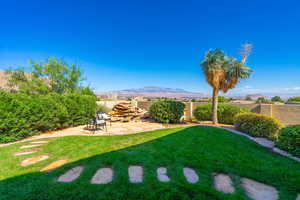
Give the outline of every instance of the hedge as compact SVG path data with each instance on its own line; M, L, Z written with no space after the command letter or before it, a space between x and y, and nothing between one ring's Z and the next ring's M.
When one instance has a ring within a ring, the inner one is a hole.
M275 145L282 149L287 151L293 155L300 157L300 125L292 125L294 126L289 126L284 128L279 131L278 135L278 139Z
M157 121L164 123L176 123L180 122L180 120L184 113L185 104L175 101L159 101L157 102L156 102L151 105L149 110L151 117Z
M242 107L233 105L225 104L220 104L218 107L218 121L221 123L228 124L232 124L234 123L234 119L236 115L242 113L247 113L251 111L247 108ZM210 104L205 104L197 106L193 113L195 118L200 121L210 121L212 118L212 105Z
M56 94L56 93L45 95L33 95L29 96L21 93L12 93L0 90L0 143L12 142L32 135L38 134L39 132L48 131L75 125L84 124L92 116L93 116L96 110L96 100L94 96L77 94Z
M278 134L278 132L283 126L279 121L271 117L259 114L251 113L246 113L242 114L236 115L235 124L236 129L253 136L260 137L266 137L273 140L277 138Z

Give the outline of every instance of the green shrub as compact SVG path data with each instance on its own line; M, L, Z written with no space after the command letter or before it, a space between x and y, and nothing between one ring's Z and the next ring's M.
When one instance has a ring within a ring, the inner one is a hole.
M175 101L159 101L157 102L156 102L151 105L149 110L152 117L154 119L157 121L164 123L176 123L180 122L180 118L183 116L184 112L185 104Z
M288 101L293 102L300 102L300 96L294 96L296 97L292 97L288 99Z
M250 112L250 110L246 108L238 106L226 104L220 104L218 107L218 121L221 123L229 124L233 124L234 122L234 118L237 114ZM210 121L212 117L212 105L210 104L205 104L197 106L193 113L195 118L200 121Z
M250 135L260 137L266 137L270 139L276 139L277 137L278 132L283 126L279 121L271 117L259 114L251 113L243 113L245 114L240 114L236 116L235 123L235 127L239 130Z
M100 112L108 113L111 112L112 109L111 109L105 105L101 104L98 104L97 107L97 111Z
M0 91L0 115L1 113L0 122L0 143L18 140L38 133L44 131L52 130L65 127L72 125L84 124L92 116L93 116L96 110L96 98L90 95L70 94L61 95L63 94L52 93L45 95L28 95L21 93L11 93L3 91Z
M287 151L293 155L300 157L300 125L292 125L294 126L289 126L280 130L278 134L278 139L275 145L282 149Z

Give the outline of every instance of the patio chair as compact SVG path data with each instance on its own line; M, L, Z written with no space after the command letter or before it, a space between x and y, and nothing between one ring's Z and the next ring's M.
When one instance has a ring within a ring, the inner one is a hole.
M107 113L103 112L97 112L97 115L99 119L104 119L105 121L109 121L110 123L110 127L112 125L111 118Z

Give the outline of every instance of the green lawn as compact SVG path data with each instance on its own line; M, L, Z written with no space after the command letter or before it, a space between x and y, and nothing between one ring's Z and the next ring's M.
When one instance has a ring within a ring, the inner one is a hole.
M300 192L300 164L282 156L270 153L268 149L262 147L242 136L237 135L225 130L209 127L194 126L161 130L130 135L92 137L80 136L73 136L51 139L49 143L42 146L43 150L35 155L49 154L49 159L27 167L21 167L20 162L25 158L33 156L28 155L16 157L12 154L20 151L19 147L30 142L20 143L0 148L0 200L5 199L9 200L76 199L92 200L105 199L129 199L133 200L142 199L176 199L180 200L187 199L234 199L238 200L248 199L239 184L239 177L247 177L276 187L282 200L295 200L296 194ZM213 189L212 172L221 172L229 174L234 182L236 190L235 194L224 194ZM110 165L114 168L114 180L106 185L98 185L90 184L90 180L99 167ZM84 165L84 171L78 179L70 183L64 183L56 182L57 177L75 165ZM144 169L144 183L133 184L128 181L127 167L134 164L142 165ZM195 184L188 183L182 173L182 167L190 167L195 169L200 177L200 181ZM69 163L51 172L38 172L42 167L60 158L67 158ZM167 183L160 183L156 177L156 167L167 166L171 181Z

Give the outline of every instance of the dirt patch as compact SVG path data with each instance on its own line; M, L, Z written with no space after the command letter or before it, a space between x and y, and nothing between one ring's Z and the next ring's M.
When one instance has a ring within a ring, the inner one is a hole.
M45 144L49 142L47 141L42 140L40 141L33 141L29 143L36 144Z
M78 178L82 172L84 168L83 166L77 166L69 170L62 175L56 180L59 182L71 182Z
M170 180L170 179L167 174L167 168L163 167L159 167L158 169L157 167L157 177L159 181L164 182L169 182Z
M214 174L214 183L215 189L224 193L233 193L235 190L232 183L231 179L228 175L224 174Z
M242 185L246 191L247 195L251 198L255 200L277 200L278 198L278 194L277 190L273 187L256 181L247 178L243 178L241 179Z
M44 144L35 144L31 145L24 145L20 147L20 149L24 149L37 147L42 145Z
M183 168L183 173L186 178L186 180L190 183L195 183L199 181L199 178L195 170L191 168Z
M50 171L59 167L65 164L67 161L66 159L61 159L57 160L44 167L39 171L43 172Z
M139 166L131 166L128 168L129 180L132 183L139 183L143 181L143 167Z
M38 152L38 150L33 150L35 151L29 151L19 152L14 154L15 156L19 156L32 154Z
M45 155L41 155L39 156L28 158L26 159L21 162L21 166L26 166L34 164L41 161L45 160L49 158L49 156Z
M105 184L110 183L113 179L113 169L109 167L105 167L107 168L102 168L98 169L96 173L91 180L91 183L94 184Z

